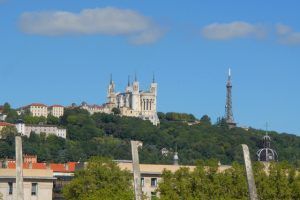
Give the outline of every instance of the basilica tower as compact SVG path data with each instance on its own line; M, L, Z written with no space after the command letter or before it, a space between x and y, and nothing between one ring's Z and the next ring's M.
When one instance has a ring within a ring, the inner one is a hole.
M132 88L132 109L135 111L139 111L140 109L140 97L139 90L140 92L139 87L139 82L137 81L137 77L135 73L135 77Z
M115 85L112 78L112 74L110 77L110 83L108 87L107 97L107 101L109 105L110 103L110 107L114 107L116 103L116 96L115 89Z

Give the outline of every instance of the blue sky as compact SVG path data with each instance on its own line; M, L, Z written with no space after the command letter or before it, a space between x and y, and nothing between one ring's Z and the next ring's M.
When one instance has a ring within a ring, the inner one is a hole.
M232 67L233 81L233 103L235 120L241 125L263 128L267 121L271 129L300 135L299 111L300 63L300 24L299 1L247 1L188 1L92 0L30 0L24 1L0 0L0 72L1 88L0 103L9 102L15 107L35 102L66 105L83 101L100 104L105 102L106 90L111 72L118 90L122 90L126 87L127 76L137 74L143 89L147 89L154 71L159 86L158 109L164 112L172 111L192 113L198 117L207 114L215 121L218 117L224 115L226 77L228 68Z

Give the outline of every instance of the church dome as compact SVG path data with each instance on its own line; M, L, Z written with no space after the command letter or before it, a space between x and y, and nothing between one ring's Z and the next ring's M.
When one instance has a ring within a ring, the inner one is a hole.
M278 160L278 156L276 151L275 150L271 148L271 137L266 133L267 134L263 136L263 147L257 151L258 162L259 161L268 162L272 161L276 161Z
M278 160L278 156L276 151L270 148L263 148L257 151L258 161L270 162L271 161L276 161Z

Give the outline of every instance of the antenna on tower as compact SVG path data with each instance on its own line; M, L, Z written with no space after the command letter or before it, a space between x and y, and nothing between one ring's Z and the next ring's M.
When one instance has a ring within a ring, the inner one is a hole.
M153 71L153 78L152 82L155 83L155 75Z
M137 73L135 71L135 79L134 79L136 83L137 81Z
M126 85L130 86L130 75L128 75L128 84Z
M110 84L114 83L113 82L112 77L112 72L110 75Z

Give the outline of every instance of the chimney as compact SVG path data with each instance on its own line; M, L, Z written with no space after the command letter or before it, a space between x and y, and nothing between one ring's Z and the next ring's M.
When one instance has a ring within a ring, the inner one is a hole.
M178 159L179 161L178 152L175 152L174 155L173 160L174 158L174 165L178 165Z
M29 169L32 169L32 162L29 162L28 167L29 165Z
M69 171L69 165L70 164L66 163L64 165L66 171Z
M51 169L50 164L49 162L46 162L46 169Z

